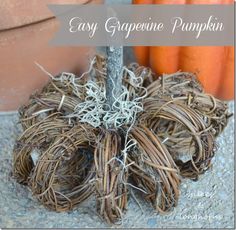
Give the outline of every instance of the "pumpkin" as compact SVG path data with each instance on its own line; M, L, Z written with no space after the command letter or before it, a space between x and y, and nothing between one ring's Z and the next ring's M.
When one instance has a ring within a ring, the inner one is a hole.
M169 74L179 70L192 72L196 73L206 92L214 95L214 96L223 100L228 100L233 99L234 95L234 47L218 46L196 46L178 47L174 46L142 47L134 47L134 51L138 62L142 65L149 66L159 75L165 73ZM133 0L133 4L233 4L233 0Z

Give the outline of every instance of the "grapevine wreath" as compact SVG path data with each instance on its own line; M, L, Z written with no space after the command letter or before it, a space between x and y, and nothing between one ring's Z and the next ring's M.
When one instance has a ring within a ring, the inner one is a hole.
M115 71L111 59L96 55L91 62L89 70L79 77L71 73L62 73L56 77L47 72L51 79L41 92L31 96L28 105L23 106L19 111L23 132L18 139L14 148L14 156L13 173L18 182L29 186L34 196L48 208L57 211L64 211L71 210L89 197L95 194L97 211L108 223L118 223L127 207L127 202L131 188L137 190L143 198L150 202L159 213L165 213L171 211L177 204L181 178L189 178L195 180L209 168L216 149L215 139L223 130L227 123L230 116L226 103L215 98L205 92L194 74L186 72L178 72L173 74L157 77L150 69L134 63L125 68L122 64L120 74L120 86L114 77L109 78L109 71Z

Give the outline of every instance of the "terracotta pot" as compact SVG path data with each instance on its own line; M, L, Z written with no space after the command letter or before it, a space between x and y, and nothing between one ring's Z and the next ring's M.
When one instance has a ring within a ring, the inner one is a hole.
M99 3L103 1L97 0L30 0L1 0L0 15L0 111L16 110L21 105L25 103L28 99L30 94L40 89L45 85L49 78L35 64L36 61L52 74L55 75L63 71L69 71L78 73L84 71L88 63L89 58L93 56L94 52L94 48L90 47L53 47L48 44L58 28L59 24L47 7L48 3L77 3L82 4Z

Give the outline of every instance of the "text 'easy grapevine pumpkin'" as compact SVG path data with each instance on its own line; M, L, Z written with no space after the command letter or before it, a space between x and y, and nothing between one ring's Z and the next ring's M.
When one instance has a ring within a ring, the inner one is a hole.
M231 100L234 96L234 47L224 46L188 46L184 47L174 46L158 46L154 47L140 46L134 48L135 54L138 62L142 65L149 66L159 75L165 73L169 74L180 70L183 71L187 71L196 73L206 92L212 94L218 98L225 100ZM233 4L233 0L133 0L133 4Z

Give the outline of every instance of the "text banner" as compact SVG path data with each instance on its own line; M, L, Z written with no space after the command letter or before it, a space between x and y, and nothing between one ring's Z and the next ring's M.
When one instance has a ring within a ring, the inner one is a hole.
M60 22L60 28L51 42L53 45L94 46L122 45L124 46L229 46L234 44L234 5L229 5L49 5L50 9Z

